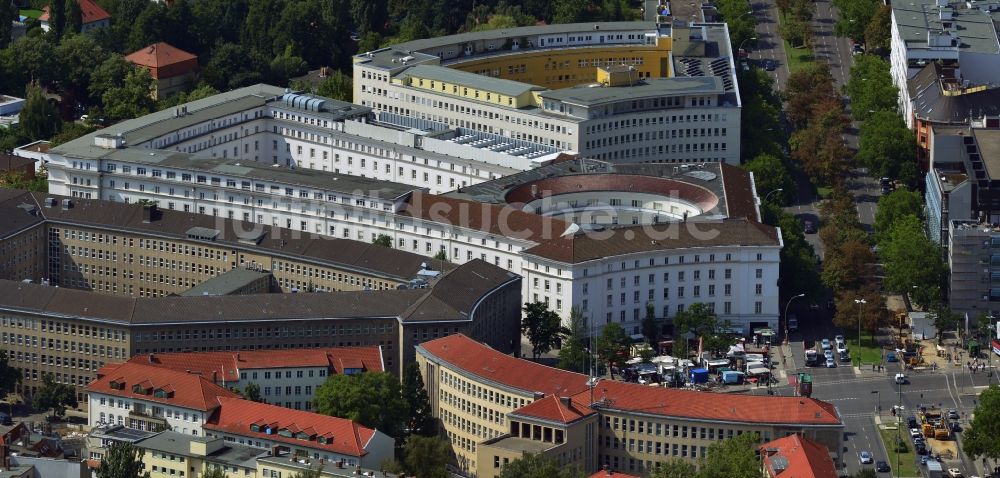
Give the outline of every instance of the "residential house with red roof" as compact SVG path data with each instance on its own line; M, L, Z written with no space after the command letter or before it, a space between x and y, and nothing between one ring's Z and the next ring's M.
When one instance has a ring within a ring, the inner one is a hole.
M128 61L148 70L154 82L154 89L152 93L153 99L162 99L183 91L190 87L195 81L198 68L198 57L164 42L158 42L131 53L124 58Z
M384 367L381 346L352 347L192 352L154 353L133 356L128 362L153 366L197 375L225 388L236 388L243 391L249 383L255 384L260 388L261 398L267 403L289 408L310 410L316 389L331 375L386 371Z
M785 437L776 439L760 445L759 449L761 458L762 476L766 478L838 478L839 475L834 461L828 448L822 444L797 434L792 434Z
M203 435L202 426L219 406L219 397L238 398L237 394L214 383L203 376L137 363L108 364L99 370L96 378L86 388L88 395L88 422L91 427L115 424L138 430L151 431L168 427L175 431L196 436Z
M106 27L110 26L111 15L97 4L94 0L76 0L80 6L81 12L81 33L98 28ZM49 23L49 7L45 6L42 13L38 18L41 28L45 31L49 31L51 27Z
M758 433L765 441L796 434L806 437L839 457L843 423L838 410L829 403L807 397L735 395L665 388L608 380L591 380L585 375L561 370L498 352L461 334L421 343L417 348L417 359L430 400L433 415L438 418L453 448L458 468L482 478L499 476L505 461L522 453L541 453L554 457L563 466L578 465L588 474L604 468L645 475L664 459L677 458L694 461L704 456L712 443L744 433Z
M307 457L327 463L338 463L349 467L378 468L385 460L393 457L394 439L380 431L362 426L348 419L283 408L268 404L228 397L218 397L219 407L204 426L207 437L222 437L227 441L271 451L275 454L286 453L292 456Z

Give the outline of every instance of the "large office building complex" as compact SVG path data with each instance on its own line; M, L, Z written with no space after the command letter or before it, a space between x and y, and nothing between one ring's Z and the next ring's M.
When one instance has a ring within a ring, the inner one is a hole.
M42 373L52 373L57 381L82 388L105 363L127 360L134 355L169 352L305 347L381 346L384 368L397 374L412 357L415 343L461 331L509 352L518 340L521 283L519 276L477 259L455 268L418 255L353 241L335 240L268 227L248 232L236 221L177 211L159 211L152 207L0 190L0 222L4 227L0 240L4 261L0 265L0 345L24 375L23 392L29 396L41 382ZM272 273L276 290L302 293L181 296L186 288L245 267ZM444 266L432 270L427 263Z
M591 380L586 376L511 357L459 334L420 344L416 356L430 399L432 414L439 420L455 454L458 466L472 477L487 478L498 477L505 465L527 453L541 454L556 460L563 466L577 465L588 473L603 467L642 474L651 471L656 464L672 458L694 461L704 457L710 444L742 433L756 432L766 441L797 433L821 445L840 462L844 424L835 406L812 398L710 393L664 388L617 381Z
M382 122L421 127L432 125L457 129L461 135L456 141L482 145L494 151L529 151L538 145L576 152L588 157L617 162L674 163L699 162L739 163L740 125L740 101L728 31L724 24L675 22L670 23L630 22L547 25L483 31L413 41L354 56L354 103L371 108Z

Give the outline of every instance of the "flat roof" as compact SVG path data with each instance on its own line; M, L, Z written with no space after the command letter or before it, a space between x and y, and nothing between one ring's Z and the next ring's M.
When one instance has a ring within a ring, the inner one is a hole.
M410 67L399 76L410 76L460 85L465 85L471 88L475 88L510 96L518 96L530 91L540 91L545 89L539 86L521 82L477 74L441 66L420 64Z
M419 51L462 43L494 39L518 38L528 36L547 35L588 31L616 31L643 30L651 32L657 31L657 24L649 21L629 21L625 22L599 22L539 25L461 33L453 35L415 40L394 45L389 48L401 51Z
M966 2L951 1L948 5L953 10L951 22L960 41L958 47L960 51L988 53L1000 53L1000 44L994 22L1000 20L1000 14L983 12L979 7L969 9ZM907 48L929 48L927 43L929 30L936 32L945 30L940 18L936 0L908 0L900 2L891 2L893 15L901 37Z
M515 452L523 452L533 454L541 453L558 445L557 444L527 439L519 437L504 436L486 442L481 445L485 445Z
M971 131L979 150L980 157L983 161L990 179L995 180L1000 179L1000 130L994 129L990 129L972 128Z
M725 94L722 78L713 76L697 77L649 78L631 86L580 86L562 89L544 91L540 96L550 99L583 106L595 106L599 104L625 101L642 98L681 94Z
M198 437L173 431L163 431L136 443L136 445L145 449L153 450L175 455L192 456L190 448L193 442L206 443L217 439ZM256 468L256 457L269 452L265 450L225 441L220 449L207 455L205 459L217 463L223 463L248 468Z
M188 297L195 296L208 296L229 295L250 284L263 278L271 276L270 272L255 271L250 269L237 267L214 277L193 287L177 295Z

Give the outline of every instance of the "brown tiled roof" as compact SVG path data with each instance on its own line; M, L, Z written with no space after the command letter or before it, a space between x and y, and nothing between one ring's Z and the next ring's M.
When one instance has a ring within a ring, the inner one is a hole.
M687 182L650 176L619 174L579 174L548 178L520 185L510 190L504 199L510 204L525 204L545 197L576 192L601 191L626 191L630 193L644 193L670 196L696 205L703 211L710 211L718 205L720 199L706 188ZM537 195L532 193L537 190Z
M561 220L525 212L513 207L481 203L473 201L431 194L417 191L413 193L400 215L484 232L495 235L537 242L541 240L560 236L570 227L570 223Z
M752 220L738 218L718 221L692 221L654 225L614 227L598 231L587 231L547 241L528 249L524 253L571 264L615 256L643 252L692 248L743 246L779 246L777 229Z
M115 367L104 367L101 374L85 388L89 392L166 404L201 411L210 411L219 406L218 398L239 397L235 393L211 382L204 377L179 371L136 363L125 362ZM153 392L158 389L173 391L172 396L158 397ZM133 386L138 384L151 391L147 394L133 392ZM112 381L123 384L123 389L111 388Z
M293 294L257 294L242 296L182 296L135 298L100 294L88 291L21 283L17 281L0 280L0 309L32 310L36 313L51 313L104 320L133 325L175 323L235 322L309 319L402 318L406 320L449 321L469 320L472 308L484 294L517 277L495 266L476 259L460 266L454 278L444 277L427 289L307 293Z
M827 448L821 444L797 434L794 434L765 443L759 446L761 456L768 474L769 478L835 478L839 477L836 467ZM784 458L779 465L776 457Z
M149 223L143 223L142 206L109 201L69 198L41 193L28 193L30 197L13 201L4 201L0 194L0 219L8 215L26 220L26 212L16 209L19 202L33 203L41 217L49 221L101 228L116 229L188 240L187 231L194 227L219 230L220 234L213 243L230 245L236 248L249 248L300 259L334 263L341 267L396 280L410 280L421 270L424 263L434 270L449 270L456 265L410 252L379 246L365 242L337 238L263 225L253 225L236 220L174 210L160 210L156 220ZM57 200L70 199L74 205L65 211L59 205L51 208L42 207L45 199L50 197ZM0 238L9 229L7 221L0 221ZM245 239L259 237L259 242L247 244Z
M723 394L654 387L632 383L604 380L598 382L592 393L587 384L588 376L553 368L500 353L461 334L457 334L425 342L418 346L418 352L485 380L529 393L572 397L574 407L605 408L682 418L705 419L723 422L748 423L769 423L820 426L842 426L837 410L831 404L810 398ZM591 392L596 402L591 404Z
M360 425L348 419L291 409L235 398L220 397L218 401L221 406L204 425L206 429L290 444L297 447L309 447L359 457L367 454L365 447L376 431ZM283 437L278 432L283 429L294 433L303 432L310 436L308 441L295 437ZM251 425L257 425L261 427L259 432L251 431ZM319 443L319 436L327 439L330 443ZM265 433L265 427L271 427L272 433Z
M756 221L760 221L757 204L750 172L744 169L724 163L720 163L720 172L722 173L729 218L744 218Z
M38 206L31 193L19 190L0 188L0 239L15 234L42 222L44 218L38 211Z
M82 19L82 23L85 24L96 22L112 17L96 3L92 0L77 0L81 9ZM42 15L38 16L40 21L49 21L49 6L44 6Z
M561 398L554 395L550 395L534 401L510 413L513 415L546 420L566 424L571 423L584 417L591 415L595 413L592 409L570 399L568 404L563 402Z

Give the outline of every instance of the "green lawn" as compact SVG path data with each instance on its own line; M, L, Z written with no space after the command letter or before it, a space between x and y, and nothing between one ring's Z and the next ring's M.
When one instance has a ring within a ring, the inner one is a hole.
M21 9L19 14L26 17L36 19L42 15L43 11L34 9Z
M882 361L882 349L873 341L871 336L865 333L862 334L862 343L858 346L857 331L849 327L844 330L844 336L855 362L857 361L856 357L859 349L861 353L861 359L864 364L878 363Z
M897 464L897 456L893 444L895 440L897 431L894 429L878 429L886 451L889 455L886 460L893 469L893 476L910 477L918 477L922 476L917 464L916 463L916 455L908 435L904 430L900 430L900 437L906 445L907 451L903 453L899 453L898 460L898 470L896 470Z
M812 50L804 47L800 48L793 48L788 42L783 40L788 65L790 73L794 73L813 64L815 59L814 55Z

